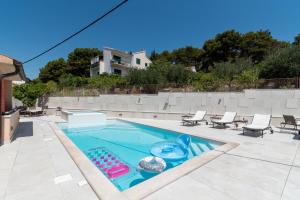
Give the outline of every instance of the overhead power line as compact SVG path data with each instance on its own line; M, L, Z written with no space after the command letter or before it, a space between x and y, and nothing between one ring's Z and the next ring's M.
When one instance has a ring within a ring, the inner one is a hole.
M49 48L37 55L23 62L23 64L29 63L30 62L36 59L52 50L61 45L72 38L79 34L90 27L104 18L116 10L123 5L128 2L128 0L124 0L118 4L111 9L107 12L90 23L89 24L82 28L78 31L74 33L60 42Z

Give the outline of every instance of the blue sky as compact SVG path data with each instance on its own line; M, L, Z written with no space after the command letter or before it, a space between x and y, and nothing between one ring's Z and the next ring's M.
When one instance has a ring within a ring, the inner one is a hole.
M274 37L281 40L292 41L300 31L300 0L174 0L130 0L127 4L105 19L73 39L51 52L24 66L28 78L36 78L40 68L44 66L48 61L62 57L66 58L69 52L78 47L93 47L100 48L107 46L124 50L132 51L144 49L149 53L154 49L159 52L166 49L170 50L188 45L192 45L196 47L202 47L204 41L225 30L232 29L242 32L253 31L261 29L269 29ZM121 0L31 0L2 0L0 6L1 10L0 15L0 53L9 55L21 61L27 60L66 37L102 14Z

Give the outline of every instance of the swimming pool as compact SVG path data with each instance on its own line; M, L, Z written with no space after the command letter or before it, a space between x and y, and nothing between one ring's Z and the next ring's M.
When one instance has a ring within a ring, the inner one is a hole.
M102 123L106 121L106 115L103 113L91 110L62 110L61 115L62 119L63 119L69 123L66 124L70 127L69 128L81 127L83 126L85 127L90 126L94 126Z
M146 180L151 178L155 174L149 175L136 170L140 160L145 157L151 155L150 152L151 146L155 143L165 141L171 141L176 139L180 133L139 124L117 120L105 120L107 121L103 124L95 126L71 128L65 123L58 124L67 137L93 162L90 154L91 150L102 151L103 149L110 154L111 154L123 163L129 166L129 173L123 175L109 180L121 191L123 191ZM203 153L214 149L223 144L223 143L196 137L191 137L192 139L191 145L188 150L188 156L186 160L167 162L167 170L173 168L194 157L203 154Z

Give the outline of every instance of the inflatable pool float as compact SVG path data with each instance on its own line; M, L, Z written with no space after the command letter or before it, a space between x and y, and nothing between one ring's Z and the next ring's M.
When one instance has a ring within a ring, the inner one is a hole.
M188 149L190 145L191 141L191 139L189 135L186 135L184 134L177 137L176 141L168 141L158 142L152 145L150 152L152 155L157 157L162 158L168 161L177 161L185 159L188 157Z
M163 172L163 171L166 167L166 163L163 159L158 157L149 156L144 158L139 162L139 163L137 167L138 171L144 171L150 173L159 173Z
M168 161L176 161L185 159L188 155L188 150L183 148L179 143L173 142L159 142L157 143L156 143L152 146L150 151L152 155L157 157L162 158Z
M115 178L121 176L128 173L129 172L129 168L128 166L123 164L124 165L115 166L111 167L108 171L107 173L109 178L112 178L110 179Z
M128 165L104 147L96 147L98 148L93 148L88 150L86 153L88 157L104 175L111 179L114 179L129 173L130 169Z

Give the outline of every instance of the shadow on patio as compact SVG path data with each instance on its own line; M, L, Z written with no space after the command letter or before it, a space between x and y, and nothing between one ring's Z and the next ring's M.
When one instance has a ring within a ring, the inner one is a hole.
M24 137L28 137L33 136L33 122L29 121L30 122L20 122L15 134L15 135L13 139L13 141L17 139L18 138Z

